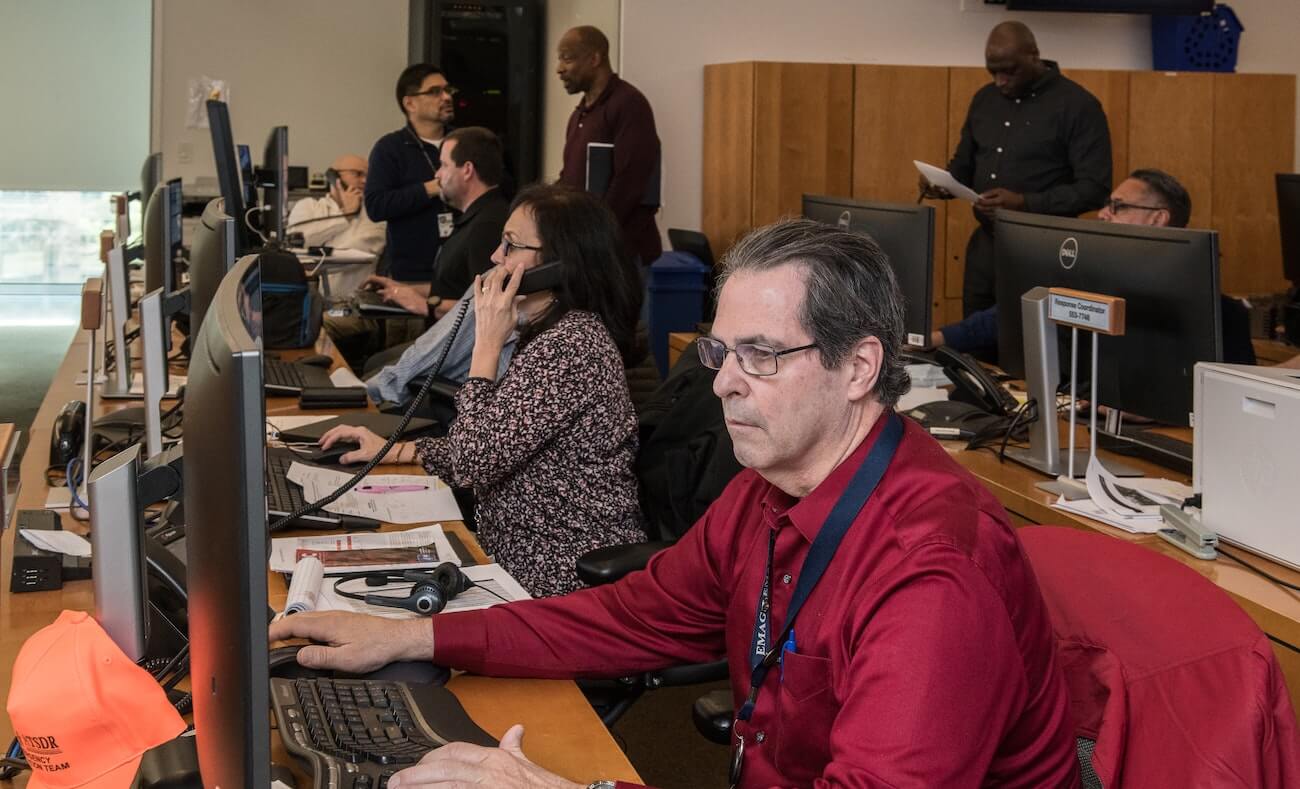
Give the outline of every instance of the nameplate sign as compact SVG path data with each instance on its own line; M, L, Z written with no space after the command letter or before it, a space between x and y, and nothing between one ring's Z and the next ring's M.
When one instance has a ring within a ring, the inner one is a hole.
M1049 319L1057 323L1108 335L1123 335L1125 331L1125 302L1123 298L1063 288L1049 288Z

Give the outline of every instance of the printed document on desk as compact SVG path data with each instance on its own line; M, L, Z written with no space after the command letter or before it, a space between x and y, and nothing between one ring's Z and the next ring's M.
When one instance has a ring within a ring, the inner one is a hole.
M931 186L943 188L955 197L974 203L979 200L979 194L955 179L949 172L938 167L914 159L914 165Z
M326 573L396 570L431 566L447 562L461 565L460 560L439 524L400 531L355 533L306 537L272 538L269 566L272 572L290 573L301 559L307 556L315 556L320 560Z
M364 517L392 523L404 524L448 520L464 520L450 487L434 476L388 474L367 476L361 483L324 509L331 513ZM308 501L316 501L329 495L352 478L353 474L293 462L286 477L290 481L303 487L303 496Z

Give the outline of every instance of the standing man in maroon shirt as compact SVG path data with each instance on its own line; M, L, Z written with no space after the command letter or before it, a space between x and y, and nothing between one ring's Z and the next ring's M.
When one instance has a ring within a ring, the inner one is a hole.
M557 73L568 94L582 93L582 99L568 121L560 182L584 190L587 185L587 159L588 143L613 143L613 167L603 198L618 217L628 251L645 266L654 263L663 251L655 216L660 203L660 148L652 108L643 94L612 71L609 61L609 44L605 35L596 27L580 26L566 32L557 46Z
M298 614L271 627L272 639L301 635L332 646L304 646L297 658L306 666L366 672L396 659L423 659L484 674L539 677L611 677L728 656L736 713L733 759L740 764L737 786L1071 787L1079 782L1067 695L1044 602L1017 537L998 501L916 424L893 413L896 401L910 386L901 361L903 303L883 253L868 237L797 219L756 230L732 248L724 262L713 333L699 342L702 362L718 370L715 382L738 459L747 467L681 541L618 583L551 598L417 620L396 621L353 614ZM436 750L388 784L403 789L449 781L508 787L580 787L540 769L522 754L522 727L514 727L496 750L455 743Z

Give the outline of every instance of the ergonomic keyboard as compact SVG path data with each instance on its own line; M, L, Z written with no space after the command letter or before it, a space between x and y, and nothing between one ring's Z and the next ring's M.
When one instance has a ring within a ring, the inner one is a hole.
M441 686L375 680L315 678L271 679L271 698L277 727L285 747L312 774L314 789L385 789L390 775L416 762L430 750L453 741L463 741L494 748L498 743L471 721L454 695Z
M270 392L297 395L305 388L332 388L334 384L325 370L315 366L264 358L263 365L264 389Z
M266 451L266 493L268 518L270 524L308 504L304 496L302 487L288 479L287 474L292 463L299 459L291 450L272 448ZM319 510L286 523L281 528L335 529L357 530L378 528L381 522L371 519L357 516L341 515Z

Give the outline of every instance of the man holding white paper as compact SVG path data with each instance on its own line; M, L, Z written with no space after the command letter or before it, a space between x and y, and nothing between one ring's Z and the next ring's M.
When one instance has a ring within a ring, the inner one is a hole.
M995 298L995 266L992 227L993 215L997 208L1063 216L1076 216L1103 206L1112 184L1111 142L1106 117L1099 101L1083 87L1063 76L1055 62L1040 59L1034 35L1025 24L1011 20L995 27L989 37L984 57L993 81L974 94L962 131L960 141L947 170L954 178L980 194L973 211L980 224L968 241L963 288L963 317L993 305ZM920 183L925 196L948 200L952 195L946 190L935 190L923 175Z

